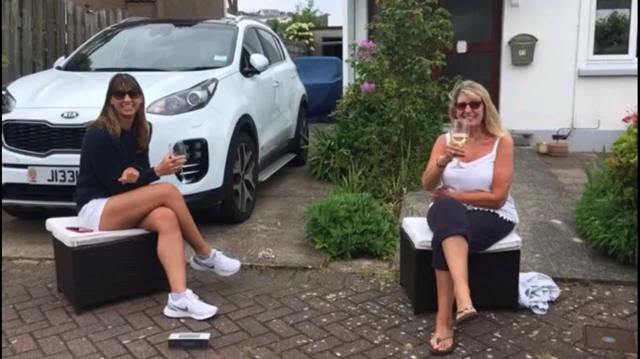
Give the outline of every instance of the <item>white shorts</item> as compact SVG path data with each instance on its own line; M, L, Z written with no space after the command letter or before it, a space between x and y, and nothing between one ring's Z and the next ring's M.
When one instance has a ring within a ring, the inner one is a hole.
M92 200L86 204L82 207L79 213L79 218L83 227L94 230L94 231L98 231L102 214L105 206L109 198L100 198Z

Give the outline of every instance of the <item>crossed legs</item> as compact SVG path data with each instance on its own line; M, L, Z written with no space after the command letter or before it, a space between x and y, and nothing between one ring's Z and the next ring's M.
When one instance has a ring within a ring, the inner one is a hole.
M435 334L431 341L432 348L440 352L447 352L453 348L454 321L453 308L455 302L458 312L455 317L456 322L462 318L475 314L469 286L468 263L469 254L479 252L492 246L513 230L514 224L500 218L497 214L486 211L470 211L460 202L452 198L446 197L436 201L430 209L427 218L430 227L434 233L433 242L433 265L435 269L438 294L438 309Z
M100 222L100 230L119 230L140 227L158 233L158 256L167 274L172 292L181 293L186 290L186 269L184 263L184 254L183 239L187 241L198 255L208 255L212 250L211 246L204 240L193 219L179 190L171 184L161 183L143 187L109 198L104 208Z

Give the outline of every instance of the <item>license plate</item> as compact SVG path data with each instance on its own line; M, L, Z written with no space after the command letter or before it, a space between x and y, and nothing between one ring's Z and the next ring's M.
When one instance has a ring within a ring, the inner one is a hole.
M29 183L34 184L59 185L75 185L77 181L79 170L78 168L68 167L28 167L28 179Z

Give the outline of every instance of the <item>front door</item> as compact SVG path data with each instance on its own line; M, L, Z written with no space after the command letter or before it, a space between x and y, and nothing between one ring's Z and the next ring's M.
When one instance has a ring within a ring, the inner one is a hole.
M447 65L442 74L447 77L460 76L465 79L473 80L482 84L488 89L496 106L499 106L500 90L500 79L502 36L502 28L503 0L439 0L440 5L449 11L454 28L454 45L447 57Z
M477 81L486 87L490 93L495 104L499 106L502 35L502 21L504 0L438 0L439 4L450 12L454 30L454 41L452 50L447 55L447 67L443 69L442 74L447 77L459 76L465 79ZM368 11L369 21L373 21L378 10L374 0L368 0Z

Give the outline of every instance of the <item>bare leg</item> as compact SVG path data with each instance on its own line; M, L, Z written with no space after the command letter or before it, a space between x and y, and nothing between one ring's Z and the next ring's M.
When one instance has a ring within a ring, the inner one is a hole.
M463 236L453 236L443 241L442 245L453 282L455 297L458 310L469 308L473 306L470 293L468 274L468 267L469 245Z
M450 273L446 271L436 269L437 290L438 298L438 311L436 321L435 335L431 340L431 346L435 349L442 351L448 350L453 344L453 336L454 332L453 327L453 318L452 316L454 300L454 284ZM439 337L441 340L437 341Z
M179 190L173 185L165 183L160 183L143 187L109 198L102 215L100 225L100 230L117 230L135 228L154 210L160 207L167 207L174 212L185 240L189 243L198 255L205 255L210 254L212 248L204 239L198 229Z
M186 291L186 268L184 264L184 247L182 235L177 218L174 211L167 207L158 207L150 212L140 223L140 227L158 233L158 240L157 253L167 275L172 292L177 293L182 293Z

